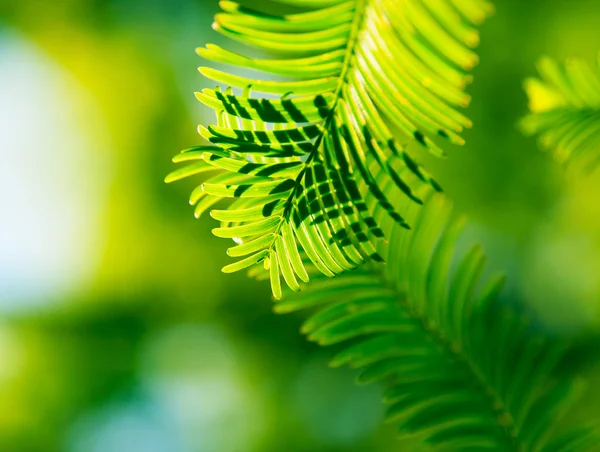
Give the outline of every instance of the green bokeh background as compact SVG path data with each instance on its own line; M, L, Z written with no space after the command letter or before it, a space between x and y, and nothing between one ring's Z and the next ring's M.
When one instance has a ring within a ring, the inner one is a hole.
M218 6L216 0L0 0L0 200L2 204L0 250L0 451L131 452L426 451L409 440L399 442L391 426L381 426L380 388L354 386L352 371L327 369L329 352L306 342L299 334L300 316L276 316L271 312L269 288L240 274L222 275L219 269L227 263L224 242L211 236L212 219L194 220L186 200L193 183L163 184L175 152L199 143L195 125L213 120L192 94L211 84L194 69L201 64L193 49L208 42L226 42L209 27ZM481 28L480 65L476 68L469 114L476 125L465 134L467 146L449 149L446 161L420 156L470 222L464 239L481 241L488 253L491 270L508 272L507 300L530 308L541 328L565 337L598 333L600 326L600 171L582 179L569 174L538 149L535 140L521 136L515 124L528 108L521 81L534 73L538 56L596 58L600 47L600 2L593 0L498 0L497 14ZM565 423L576 424L600 417L600 369L592 364L584 377L588 384L586 395ZM274 4L258 1L245 3L270 10Z

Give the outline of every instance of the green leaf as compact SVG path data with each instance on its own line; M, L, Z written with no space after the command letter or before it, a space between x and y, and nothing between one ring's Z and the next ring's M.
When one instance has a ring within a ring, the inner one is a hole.
M295 291L299 291L300 287L296 279L287 253L285 247L282 236L278 236L275 243L275 250L281 270L281 272L287 284L291 289Z
M270 278L272 290L273 295L276 300L280 299L282 295L282 291L279 270L278 259L276 251L272 250L270 252L270 268Z
M274 216L266 218L263 220L244 224L239 226L223 228L216 228L212 231L217 237L228 238L234 238L245 237L268 234L274 232L281 222L283 218Z
M199 161L178 169L170 173L165 179L165 183L170 183L190 176L213 170L214 168L209 165L203 161Z
M263 250L255 254L237 262L223 267L222 271L225 273L232 273L244 269L261 262L268 256L268 250Z
M302 9L291 14L265 14L231 1L222 1L213 28L225 36L271 53L271 58L256 58L211 44L196 50L204 59L233 67L232 72L208 67L199 68L203 75L221 85L196 93L198 100L216 113L216 125L199 125L199 134L215 146L199 146L177 156L176 162L193 162L167 177L171 181L213 169L239 178L213 178L198 185L190 198L198 215L222 198L230 204L210 214L222 224L213 231L220 237L251 238L229 253L265 250L269 255L269 262L277 262L278 273L271 267L272 276L282 277L290 288L298 290L298 280L307 281L309 276L301 257L307 256L307 264L330 277L356 268L370 261L384 262L378 246L395 223L409 230L404 213L393 200L400 196L420 205L425 187L441 188L406 150L414 143L442 156L444 143L463 144L460 133L472 123L456 109L467 106L470 99L463 89L471 81L470 70L478 60L472 48L478 44L477 24L493 11L486 0L413 0L391 1L367 0L276 0ZM380 210L388 216L375 218ZM271 281L275 293L279 283Z
M406 233L398 223L389 233L389 241L378 243L378 252L388 261L385 267L371 264L331 279L311 275L311 285L299 294L288 294L275 306L278 313L311 308L312 313L301 329L309 339L323 345L337 344L340 350L331 361L332 366L348 365L360 369L359 382L383 381L387 387L384 400L389 406L386 419L397 425L402 434L417 434L440 450L547 451L557 450L587 452L597 439L589 429L557 434L557 422L566 415L583 389L577 380L570 377L563 367L571 367L568 357L572 354L570 346L531 328L521 313L505 306L506 302L498 297L504 278L492 278L485 282L482 277L485 259L481 247L475 245L457 257L456 244L464 221L453 218L450 204L440 195L424 195L425 205L421 209L399 192L391 201L394 205L407 206L407 218L415 227L414 233ZM385 208L375 212L376 222L386 217Z
M243 242L236 246L232 247L227 250L227 254L232 257L238 257L253 253L268 247L274 242L276 236L273 234L268 234L266 235L262 235L252 240Z
M540 452L564 452L591 451L593 446L597 446L600 441L597 431L594 427L582 427L568 432L565 434L558 437L543 448Z
M525 135L538 135L542 148L551 150L555 159L562 163L568 163L582 171L593 171L600 162L600 60L593 68L582 60L573 58L568 60L563 67L550 58L544 57L537 63L541 79L530 78L525 81L525 89L529 97L529 105L531 113L521 120L520 126Z

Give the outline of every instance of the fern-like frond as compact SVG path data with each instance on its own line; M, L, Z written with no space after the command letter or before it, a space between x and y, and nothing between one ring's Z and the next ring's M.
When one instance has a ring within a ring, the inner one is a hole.
M383 261L375 246L384 233L367 202L369 197L399 225L409 227L390 199L395 190L417 203L422 203L415 192L422 184L441 189L409 154L405 147L415 141L439 156L443 153L436 139L462 144L461 132L472 123L456 109L470 103L463 89L471 79L467 72L478 62L472 48L478 44L477 26L492 10L487 0L278 0L302 8L304 12L278 16L255 11L226 0L220 3L223 12L215 16L214 29L235 40L278 56L272 59L252 58L211 44L197 51L208 60L257 71L255 79L211 68L200 68L200 73L226 87L202 90L196 97L216 112L218 125L200 126L198 131L215 147L197 146L174 159L190 163L168 176L168 182L212 170L218 173L199 185L190 198L197 216L224 198L234 200L226 209L212 210L211 215L222 223L213 233L238 242L227 253L242 259L222 269L228 273L262 263L270 269L274 297L281 297L280 276L294 290L309 277L299 253L305 253L318 271L330 277L370 260ZM390 181L384 190L378 180Z
M542 79L531 78L526 80L525 88L529 97L530 114L521 121L522 130L529 135L538 134L543 148L551 149L556 159L561 162L572 162L581 168L594 169L600 162L600 58L595 67L590 67L585 61L578 59L569 59L563 67L550 58L542 58L537 65Z
M385 381L389 387L385 398L388 405L387 420L398 424L402 434L418 434L441 451L495 451L544 452L591 451L590 445L599 443L591 428L556 437L555 427L580 391L578 382L558 377L568 347L533 330L521 316L497 299L503 278L480 282L485 259L480 247L474 246L457 259L454 250L463 222L452 218L450 204L438 195L420 209L412 208L408 215L415 223L415 231L409 235L394 227L388 244L380 244L379 253L388 261L386 266L367 266L336 278L313 281L307 290L278 302L275 309L282 313L310 308L316 312L303 324L303 331L312 340L324 345L343 344L332 361L333 366L348 365L361 370L359 382ZM380 211L375 217L377 221L385 222Z

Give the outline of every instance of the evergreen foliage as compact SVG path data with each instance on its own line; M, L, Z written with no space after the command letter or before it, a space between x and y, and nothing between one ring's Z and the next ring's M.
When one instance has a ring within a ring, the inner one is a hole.
M555 427L582 389L574 375L573 348L535 331L518 310L499 299L503 278L482 278L486 259L478 245L463 253L454 252L463 221L452 216L450 204L439 192L441 188L408 151L417 145L443 156L442 143L463 144L460 133L472 123L457 109L468 105L470 99L463 89L472 80L468 72L478 61L473 49L478 43L477 26L493 11L487 0L277 0L297 10L283 16L254 11L231 1L223 1L213 27L228 37L275 55L272 59L254 58L209 44L197 52L207 60L257 72L256 79L202 66L200 72L221 85L195 94L199 100L216 112L217 125L199 126L199 132L210 144L194 147L176 156L174 162L187 164L168 175L167 182L214 171L190 195L197 217L223 200L230 202L209 212L220 224L213 234L236 241L227 254L239 260L222 269L231 272L249 268L251 276L269 280L276 300L312 280L300 294L288 294L275 305L278 313L309 309L313 312L302 328L311 341L341 347L331 363L361 369L360 382L383 381L387 387L388 420L397 424L403 434L417 434L440 451L585 452L599 443L591 427L558 434ZM564 71L548 59L539 64L545 81L527 81L534 112L521 122L525 131L539 134L563 160L580 155L594 161L592 149L600 141L600 83L597 75L580 62L571 62Z
M525 88L529 97L530 114L521 121L521 129L528 135L539 135L539 140L543 148L551 150L555 158L561 162L568 162L582 169L594 170L600 162L600 54L598 62L592 67L580 59L569 59L563 67L548 57L540 59L537 66L542 79L530 78L525 81Z
M392 225L389 243L381 243L378 250L389 263L385 266L368 265L332 279L324 278L314 281L302 293L285 298L276 304L276 312L310 309L313 313L301 328L309 339L326 346L336 345L340 348L330 363L334 366L346 365L360 369L359 383L382 381L386 384L387 421L398 424L401 434L417 434L440 451L537 451L542 452L591 451L599 443L593 428L583 428L561 434L555 433L556 426L580 394L581 382L572 378L571 346L549 338L534 328L517 310L498 297L503 281L502 277L482 278L486 258L479 246L473 246L463 253L456 253L456 242L465 221L452 217L450 203L439 194L420 208L411 207L407 215L415 226L414 232L407 233ZM375 219L386 222L380 210Z
M227 253L240 260L223 268L223 272L234 272L263 262L271 272L271 284L275 298L281 298L281 275L290 289L299 290L299 282L309 278L299 254L303 251L322 274L333 276L372 260L384 261L375 248L386 233L373 218L373 207L381 206L398 225L410 227L389 199L397 191L418 204L423 202L414 192L423 184L440 191L440 187L405 149L412 141L441 156L443 152L436 139L462 145L461 132L472 123L456 108L468 105L470 97L462 91L471 78L468 72L479 60L471 49L479 42L475 28L493 9L486 0L403 1L339 0L282 0L278 2L304 7L303 11L279 17L255 11L226 0L220 3L223 12L215 16L214 29L242 43L279 55L273 59L250 58L210 44L197 52L209 60L258 71L256 80L209 68L199 68L203 75L225 86L196 93L199 100L216 111L218 125L200 126L199 133L214 146L199 146L183 152L173 160L189 163L166 177L168 182L209 171L218 171L194 190L190 199L197 217L223 199L233 200L226 209L211 210L211 216L222 223L213 233L237 242ZM387 191L382 190L380 181L392 181Z

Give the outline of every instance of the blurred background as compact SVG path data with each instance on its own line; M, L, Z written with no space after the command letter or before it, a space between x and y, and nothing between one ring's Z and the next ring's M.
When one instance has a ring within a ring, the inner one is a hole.
M164 185L174 153L200 143L195 126L213 118L194 98L193 92L212 85L195 70L202 63L193 50L207 42L226 43L210 27L217 0L0 0L0 451L23 452L262 452L427 450L397 441L392 427L381 426L380 388L354 386L352 371L327 369L328 352L306 342L298 333L301 317L272 315L268 284L251 281L244 274L222 275L219 269L227 263L224 242L211 236L212 219L194 220L187 198L192 184ZM528 108L521 81L535 72L534 63L542 53L564 60L569 54L594 60L600 48L600 2L593 0L504 0L497 2L497 14L482 27L481 62L470 90L474 100L468 112L476 126L466 134L467 146L448 150L447 161L420 156L461 211L471 219L466 238L484 243L492 269L509 273L507 299L526 305L549 333L570 337L597 333L600 321L600 172L584 179L570 176L514 126ZM567 422L577 423L600 415L599 366L587 366L589 391ZM265 0L246 1L256 7L272 8Z

